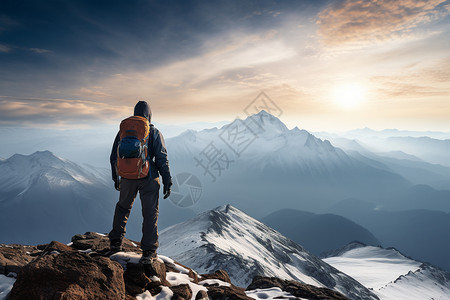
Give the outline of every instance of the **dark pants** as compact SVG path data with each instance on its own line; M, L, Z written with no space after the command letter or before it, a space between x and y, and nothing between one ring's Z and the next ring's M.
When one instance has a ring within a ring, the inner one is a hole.
M127 179L123 178L121 182L121 187L119 199L115 209L115 213L113 223L113 228L109 234L110 241L122 240L125 235L126 229L126 224L138 191L139 191L142 207L143 222L142 229L141 249L144 251L149 250L156 250L159 245L158 241L157 220L158 222L159 191L160 185L159 178L152 179L148 178L140 179Z

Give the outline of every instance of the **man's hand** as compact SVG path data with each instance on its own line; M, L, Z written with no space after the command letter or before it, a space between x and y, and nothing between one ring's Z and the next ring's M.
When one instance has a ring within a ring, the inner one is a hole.
M119 177L117 177L114 182L114 186L117 191L120 191L120 185L121 181Z
M170 181L164 184L163 190L164 198L165 199L169 197L171 193L172 180L170 178Z

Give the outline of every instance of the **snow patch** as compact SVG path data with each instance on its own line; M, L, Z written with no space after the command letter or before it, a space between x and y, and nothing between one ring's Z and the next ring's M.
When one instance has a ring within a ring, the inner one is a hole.
M133 263L137 264L142 256L142 255L132 252L119 252L110 256L110 259L116 261L120 263L124 269L125 271L127 263Z
M199 284L202 285L212 285L216 284L220 286L224 286L229 287L231 286L231 284L218 279L205 279L207 280L200 281Z
M193 279L188 276L189 275L173 272L167 272L166 274L166 278L169 283L173 286L175 286L183 284L188 284L192 291L192 296L191 300L195 300L197 293L201 290L207 292L207 288L198 284L191 282Z
M176 263L175 262L174 260L170 258L165 256L159 255L159 257L163 262L168 264L174 268L180 273L185 274L189 274L189 270L183 267Z
M262 289L258 289L247 291L245 292L247 296L258 300L263 300L282 299L293 299L308 300L303 298L298 298L287 292L283 291L278 287L273 287L271 288Z

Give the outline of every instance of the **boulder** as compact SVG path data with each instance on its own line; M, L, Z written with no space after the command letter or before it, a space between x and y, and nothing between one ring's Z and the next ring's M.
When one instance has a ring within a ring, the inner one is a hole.
M60 253L70 251L77 251L77 250L60 242L56 241L53 241L48 244L46 244L42 251L43 252L39 255L44 255L49 253L56 252Z
M165 264L158 260L154 260L152 264L148 265L144 265L140 263L127 263L124 274L124 280L126 289L128 293L132 295L136 295L142 293L146 290L149 290L152 295L158 294L161 290L161 285L171 287L170 283L166 280L166 271Z
M125 298L125 286L123 278L123 269L120 264L109 259L110 258L98 257L92 258L85 254L77 251L67 251L59 254L49 254L38 257L27 265L22 268L12 289L9 300L30 299L114 299L121 300Z
M224 286L218 286L212 285L214 286L209 286L207 287L208 291L207 293L210 299L217 300L253 300L253 298L248 297L245 293L245 289L231 285L230 287Z
M210 279L217 279L231 284L231 282L230 278L228 274L225 270L218 270L214 272L216 273L210 274L201 274L201 280Z
M147 286L151 281L145 273L144 267L142 264L128 263L126 269L124 273L124 281L126 289L129 294L134 295L140 294L144 292Z
M99 251L105 249L109 249L110 243L109 245L109 240L108 236L101 234L93 232L87 232L84 234L78 234L72 237L72 247L73 247L79 250L86 250L90 249L93 251ZM129 252L134 252L139 253L141 252L140 247L140 243L129 240L124 237L122 246L124 251Z
M289 293L298 298L304 298L312 300L347 300L349 299L337 292L327 288L323 288L301 283L296 281L290 280L283 280L275 277L271 277L255 276L251 284L247 288L247 290L264 289L274 287L278 287L282 290Z
M188 284L182 284L177 286L171 287L170 288L174 294L171 299L174 300L190 300L192 296L192 291L189 286Z
M0 244L0 274L8 275L11 272L15 273L19 273L20 269L27 264L33 260L35 255L39 253L37 247L33 246L26 246L14 244L10 245Z
M207 300L209 299L208 294L206 291L202 290L199 290L197 294L195 300Z

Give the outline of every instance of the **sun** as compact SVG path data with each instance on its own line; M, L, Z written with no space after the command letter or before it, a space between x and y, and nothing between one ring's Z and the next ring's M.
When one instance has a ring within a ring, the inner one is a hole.
M332 97L335 103L339 106L344 109L354 109L360 106L366 99L366 89L364 85L356 83L348 83L344 84L340 84L334 87L332 91Z

